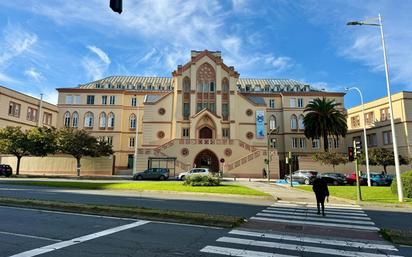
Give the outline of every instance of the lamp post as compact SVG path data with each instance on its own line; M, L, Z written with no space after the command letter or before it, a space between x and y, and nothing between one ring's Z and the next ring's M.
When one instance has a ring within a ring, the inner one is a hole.
M362 93L358 87L353 87L349 88L345 88L346 91L352 90L356 90L359 94L361 99L362 110L363 120L363 130L365 146L366 165L367 173L367 182L369 188L371 185L370 174L369 159L368 150L368 146L366 130L366 124L364 110L364 104L363 97Z
M383 25L380 13L377 18L365 21L352 21L347 23L347 25L363 25L376 26L380 27L381 39L384 61L386 80L387 91L388 97L390 116L391 124L392 136L394 155L396 175L397 185L398 198L399 202L403 202L403 198L402 183L400 173L400 167L398 149L397 144L396 133L395 129L391 95L389 75L388 69L387 56L385 44ZM375 22L378 21L378 23Z
M133 167L133 174L136 174L137 159L137 155L138 135L138 129L139 115L139 111L137 101L137 97L136 100L136 108L137 112L135 126L135 135L134 150Z
M276 134L279 129L278 125L277 127L273 128L274 129L269 129L268 133L267 134L267 163L266 161L267 177L268 181L270 181L270 171L269 167L270 163L270 142L271 138L270 136L275 132Z

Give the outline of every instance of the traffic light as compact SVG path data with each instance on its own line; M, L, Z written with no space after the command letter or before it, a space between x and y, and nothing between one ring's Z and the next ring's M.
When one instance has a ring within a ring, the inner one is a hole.
M356 141L355 144L356 152L355 150L356 155L361 154L362 152L362 142L360 141Z
M354 148L352 147L348 147L348 158L350 162L354 161Z
M110 0L110 7L114 12L118 12L120 15L122 11L122 0Z
M270 139L271 145L270 143L271 148L276 148L276 138L272 138Z

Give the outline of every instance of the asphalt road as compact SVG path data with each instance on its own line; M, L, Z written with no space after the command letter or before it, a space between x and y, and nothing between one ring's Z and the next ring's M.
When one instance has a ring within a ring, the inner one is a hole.
M46 187L15 185L0 183L0 197L25 198L43 200L53 200L80 203L131 206L136 206L150 208L176 210L214 214L218 214L239 216L248 217L253 215L263 207L272 203L272 201L266 200L260 200L252 198L230 198L225 201L215 201L212 196L207 196L185 195L185 199L173 199L173 192L168 195L171 199L166 199L163 194L157 196L155 192L150 193L155 197L144 197L138 192L126 192L121 196L122 192L111 191L109 192L102 192L103 190L89 190L67 189ZM108 195L109 193L118 194L120 195ZM215 198L225 198L220 195Z
M199 250L207 244L212 242L221 235L227 232L227 230L214 228L188 225L165 223L82 215L5 207L0 207L0 256L28 257L37 255L46 256L88 257L97 256L205 256L212 256L206 253L200 253Z

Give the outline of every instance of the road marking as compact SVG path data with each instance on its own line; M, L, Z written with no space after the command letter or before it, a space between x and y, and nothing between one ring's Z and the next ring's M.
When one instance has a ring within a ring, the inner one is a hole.
M361 206L360 205L348 204L329 204L328 202L328 206L332 206L345 207L350 207L361 208ZM305 204L305 205L308 204L312 204L314 203L302 202L295 202L291 203L293 202L284 201L281 200L276 202L276 203L289 204L293 205L302 204L300 205Z
M120 226L112 228L91 234L83 236L69 240L56 243L51 245L45 246L24 252L14 255L9 257L30 257L39 255L67 247L88 241L97 238L105 236L122 231L146 224L150 222L141 220L133 223Z
M319 217L319 215L314 212L308 213L310 212L299 212L275 210L262 210L262 212L273 213L284 214L291 215L304 216L308 216ZM340 218L344 217L347 218L359 220L372 220L368 217L363 217L353 216L349 217L345 215L328 214L327 217Z
M311 221L290 220L278 219L271 218L257 217L252 217L249 219L256 220L268 221L272 222L287 223L301 224L308 225L314 225L332 227L346 228L353 229L368 230L375 231L379 231L379 228L378 228L374 226L364 226L345 224L330 223L326 223Z
M298 208L280 207L269 207L266 209L281 210L289 211L304 212L317 212L317 208ZM327 208L325 208L325 212L327 213L342 214L356 216L367 216L367 214L365 212L361 211L351 212L353 211L343 211L331 210Z
M329 222L346 223L356 224L363 225L375 225L375 223L371 221L366 221L352 220L340 219L328 218L328 216L324 217L307 217L288 215L275 214L267 213L258 213L255 215L268 217L283 218L288 218L300 220L309 220Z
M298 206L290 205L285 205L273 204L272 207L292 208L299 209L317 209L317 205L296 205ZM326 204L325 203L325 208L336 211L340 211L340 210L349 212L353 212L357 213L361 212L362 214L363 210L358 208L353 209L355 208L333 207L329 206Z
M360 242L341 240L334 240L321 238L307 237L295 236L279 234L263 233L254 232L250 231L238 230L233 230L228 233L230 234L248 236L263 238L277 239L281 240L296 241L304 243L312 243L328 245L339 246L352 247L370 249L380 249L384 250L399 251L393 245L387 244L380 244L372 242Z
M200 250L202 252L217 254L230 256L243 257L298 257L296 256L280 254L265 252L246 250L223 247L211 246L207 246Z
M24 234L16 233L1 231L0 230L0 234L9 235L19 237L23 237L37 239L50 241L61 242L62 240L50 238L38 236Z
M399 256L380 254L371 253L367 252L351 251L336 249L326 248L311 246L307 246L291 244L280 243L267 241L259 241L246 239L227 237L222 237L216 240L218 242L222 242L236 244L240 244L250 246L255 246L271 248L287 250L292 250L302 252L307 252L325 254L341 256L350 257L385 257L389 256L394 257L401 257Z

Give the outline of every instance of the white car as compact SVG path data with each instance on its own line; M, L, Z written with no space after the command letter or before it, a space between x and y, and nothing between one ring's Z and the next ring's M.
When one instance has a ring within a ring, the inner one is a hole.
M178 179L181 180L185 180L185 178L190 176L193 175L197 174L204 175L209 175L209 169L207 168L194 168L186 172L180 173L179 172Z

